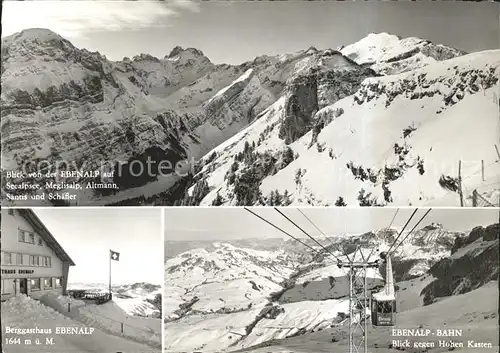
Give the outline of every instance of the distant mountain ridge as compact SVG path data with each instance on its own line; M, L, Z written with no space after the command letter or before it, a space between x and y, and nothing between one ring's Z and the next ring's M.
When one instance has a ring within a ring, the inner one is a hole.
M323 331L347 331L346 321L349 311L347 269L339 269L334 258L325 253L323 257L310 254L301 258L295 256L295 252L313 252L300 244L294 248L265 251L237 247L230 244L216 243L202 248L192 249L167 259L165 265L165 346L166 352L193 351L214 352L248 350L252 347L266 347L267 351L275 351L273 347L289 337L300 336L304 347L319 344L309 335ZM466 232L447 231L441 224L433 223L419 229L396 249L392 257L398 304L398 316L447 299L452 301L465 293L473 294L475 290L492 287L491 281L498 278L498 223ZM345 250L353 261L361 261L369 256L375 261L380 252L387 251L400 229L382 229L353 236L333 237L329 250L342 259ZM377 291L383 284L384 266L367 272L369 291ZM336 345L329 333L327 345ZM360 251L354 255L354 248L359 246ZM326 245L330 242L317 238ZM289 351L298 352L291 347Z
M165 282L167 298L176 302L183 296L186 303L196 297L196 293L204 293L209 286L234 281L241 281L250 283L264 280L273 283L268 291L267 296L283 291L281 297L303 283L322 282L332 276L345 276L344 270L339 270L335 260L321 249L311 239L301 240L306 244L321 251L324 256L319 256L303 245L293 240L283 239L271 239L260 241L250 239L220 242L206 241L185 242L181 248L177 247L183 242L165 242L165 248L173 247L165 258ZM402 245L398 246L393 256L396 279L411 278L425 273L433 264L450 253L456 239L465 233L448 231L438 224L432 224L414 232ZM321 237L317 239L327 249L338 257L346 260L344 255L350 256L359 247L366 257L371 253L375 261L380 252L389 250L398 233L397 229L382 229L375 232L370 232L359 235L332 237L327 240ZM338 293L327 299L338 298L346 294ZM372 278L381 278L380 273L374 272ZM303 301L309 294L302 293L300 297ZM203 305L197 302L192 310ZM172 311L177 305L167 305ZM293 277L293 285L288 279ZM296 299L285 299L289 302ZM220 306L225 307L223 301Z
M112 290L113 300L119 306L129 315L152 317L160 318L161 316L162 304L161 306L162 289L162 285L156 285L144 282L122 285L112 285L111 290ZM68 289L73 290L83 290L109 292L109 285L101 283L68 283Z
M457 157L493 163L497 157L492 146L497 125L498 97L494 96L498 83L499 63L497 50L469 54L417 38L400 39L385 33L373 34L339 50L310 48L294 53L259 57L239 65L214 64L199 49L176 47L162 59L143 54L113 62L99 53L77 48L64 38L46 29L29 29L2 39L2 172L19 169L28 162L47 161L51 166L62 160L74 162L75 168L98 169L105 160L108 170L125 170L135 161L169 161L172 167L165 176L134 175L128 172L113 178L119 189L94 189L78 191L78 204L235 205L274 204L349 205L404 205L434 202L454 203L457 198L455 191L443 186L440 180L453 180L457 176L450 166L436 172L434 164ZM450 121L474 149L465 150L453 132L445 139L436 140L450 127ZM483 183L475 177L464 179L468 191ZM495 199L495 189L490 187L479 191L487 200ZM476 112L481 107L480 121L471 122L467 117ZM499 175L498 164L489 167L490 179ZM338 170L336 177L325 179L324 170ZM180 177L175 171L191 171L187 177ZM463 166L465 175L478 166ZM14 199L13 204L22 205L26 201ZM409 193L408 183L418 186ZM36 176L38 182L51 181ZM57 204L76 204L65 200ZM5 181L21 182L14 177ZM186 159L188 164L175 166Z

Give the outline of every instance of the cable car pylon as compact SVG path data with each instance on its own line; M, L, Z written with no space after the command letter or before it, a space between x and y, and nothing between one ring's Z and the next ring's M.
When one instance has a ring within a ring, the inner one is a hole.
M338 263L339 268L348 268L349 286L349 353L368 353L367 327L367 323L368 319L367 310L370 306L369 304L370 300L368 293L367 272L369 268L379 268L379 260L370 262L366 261L359 262L351 261ZM356 251L352 259L355 259Z
M391 255L408 237L427 215L431 210L430 208L426 213L393 251L391 251L415 214L418 209L415 209L413 213L387 252L380 254L380 258L386 263L386 279L384 289L380 292L368 297L367 271L371 268L378 268L380 260L369 262L373 249L367 259L358 246L353 255L352 261L344 251L347 262L342 261L294 222L276 208L274 209L327 252L337 260L337 266L341 268L345 267L349 269L349 353L368 353L367 326L367 309L371 311L371 317L373 326L393 326L396 301L391 259ZM244 209L273 227L312 250L316 253L321 255L321 252L291 235L287 232L245 207ZM354 261L359 250L363 261L359 262ZM391 225L399 210L399 208L391 221Z
M371 310L370 314L373 325L378 326L376 322L374 324L374 312L378 311L377 296L368 296L367 270L371 268L379 268L379 264L380 259L387 261L389 259L386 269L386 284L383 291L391 286L394 294L394 286L391 261L389 257L381 254L380 258L374 261L369 261L373 253L373 248L366 260L359 246L353 254L353 261L348 258L348 262L338 262L339 268L345 267L349 269L349 339L349 353L368 353L367 324L367 309ZM356 251L360 251L362 262L355 262L356 255ZM399 210L398 208L389 226L391 226ZM403 228L401 232L405 229L414 214ZM392 323L395 313L391 312ZM359 320L355 317L359 312Z

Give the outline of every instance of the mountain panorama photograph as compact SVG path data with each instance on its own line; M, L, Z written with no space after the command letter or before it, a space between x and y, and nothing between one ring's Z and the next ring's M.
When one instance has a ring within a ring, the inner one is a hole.
M211 353L234 352L271 353L361 353L429 352L491 353L499 351L498 338L499 210L491 208L487 209L344 208L182 208L165 208L164 353L196 352ZM369 267L350 270L349 264L365 263Z
M498 207L500 202L500 142L499 91L500 86L499 5L494 3L440 2L193 2L6 1L2 13L1 86L2 205L23 206L157 205L211 206L471 206Z

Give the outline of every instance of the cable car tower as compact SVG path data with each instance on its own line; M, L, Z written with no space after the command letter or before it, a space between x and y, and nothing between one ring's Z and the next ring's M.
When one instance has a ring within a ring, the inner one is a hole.
M338 262L338 268L349 268L349 353L368 353L367 342L367 321L368 323L367 306L369 309L369 297L367 291L368 286L367 279L367 272L369 268L379 268L379 260L371 262L366 261L360 262L351 261L347 262Z
M345 251L341 251L348 261L343 261L323 245L282 212L275 207L274 209L315 243L323 250L337 260L337 267L342 268L348 268L349 286L349 353L368 353L367 328L368 316L367 311L371 311L372 326L394 326L394 313L396 309L395 292L391 259L392 249L396 250L416 228L432 209L429 209L407 234L401 242L397 245L399 239L419 208L414 211L387 252L380 254L380 259L371 262L369 261L374 249L366 259L359 246L354 253L351 260ZM367 271L372 268L378 268L381 260L386 262L386 274L385 285L382 291L374 294L370 298L368 294ZM246 211L313 251L313 253L323 256L323 252L302 241L246 207L243 207ZM299 212L328 240L328 238L299 208ZM358 262L354 261L358 250L363 261ZM388 228L390 228L399 210L398 208ZM333 247L339 248L332 243Z

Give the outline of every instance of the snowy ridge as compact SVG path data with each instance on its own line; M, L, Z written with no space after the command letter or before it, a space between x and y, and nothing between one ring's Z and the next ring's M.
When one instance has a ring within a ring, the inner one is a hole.
M161 314L159 309L152 303L157 295L161 294L161 287L157 285L153 285L145 283L135 283L137 284L114 286L112 288L113 301L123 310L129 315L133 316L152 317L158 318ZM68 290L86 290L86 292L107 293L109 290L106 284L93 283L70 283L68 286Z
M500 128L498 120L498 96L500 68L500 50L471 54L433 64L420 69L396 75L366 78L356 92L318 111L312 118L312 124L318 125L288 145L278 135L284 128L287 105L285 97L279 100L253 124L211 152L212 159L203 168L211 173L200 173L198 177L208 184L208 193L200 200L200 205L223 204L229 205L254 204L273 204L273 193L281 196L281 204L334 205L341 197L347 205L387 205L458 204L459 196L439 183L441 176L457 178L458 161L462 160L466 201L471 204L472 189L477 188L488 199L495 196L494 190L500 174L500 167L494 146ZM282 168L262 169L271 167L272 159L279 160L282 149L291 149L292 161ZM487 167L487 181L483 182L477 172L482 159ZM251 190L260 189L244 199L238 194L247 188ZM252 156L239 158L246 145ZM326 177L325 170L337 170L336 174ZM470 148L463 144L464 139L472 143ZM251 170L256 177L249 179Z
M396 283L396 302L397 310L395 327L428 329L432 330L451 327L462 330L464 342L488 342L492 344L484 351L499 349L498 338L498 251L499 223L485 227L476 227L471 231L456 238L453 247L451 256L447 255L439 261L428 271L419 277ZM307 333L298 337L290 337L255 345L252 349L245 350L254 353L279 352L287 353L318 352L326 350L343 351L348 350L348 325L333 325L319 332ZM393 337L390 331L368 325L368 347L371 352L380 353L401 351L401 347L395 347L392 343ZM406 339L421 342L429 341L428 337L402 337ZM431 352L439 352L443 348L436 345L427 350ZM457 351L469 352L480 348L465 349L465 344L463 348L457 347ZM430 225L422 229L437 228L440 225Z
M491 204L497 204L500 192L497 186L500 171L494 144L498 139L498 104L499 50L469 54L418 38L399 38L386 33L374 34L338 50L310 48L293 53L259 57L239 65L214 65L199 49L175 47L164 59L142 54L113 63L100 54L77 48L52 31L31 28L2 40L2 167L4 171L20 169L25 162L45 160L51 165L63 158L92 171L103 159L116 166L151 157L154 161L167 160L173 165L182 160L197 160L188 178L181 178L172 171L167 176L137 180L127 177L117 180L119 190L104 191L97 189L78 192L79 205L133 204L180 205L344 205L402 205L433 204L451 206L457 205L456 181L458 160L463 161L465 202L472 203L471 196L474 189ZM488 167L485 182L477 172L482 159ZM324 170L336 170L335 175L328 175Z
M188 303L190 311L204 313L210 313L240 311L253 307L268 304L268 295L281 289L280 283L284 281L294 270L291 256L282 251L272 252L238 248L228 244L215 243L210 251L203 249L197 249L186 252L166 261L165 266L165 274L166 318L175 319L183 315L181 303Z
M235 80L229 85L225 87L216 93L208 102L208 103L220 96L222 96L225 92L238 83L247 81L250 77L252 73L252 69L248 69L245 73Z
M207 112L201 105L212 97L214 89L226 87L237 76L241 75L239 68L226 65L215 66L200 52L194 49L175 48L170 58L160 59L144 54L118 62L111 62L101 55L76 48L52 31L31 29L2 39L2 106L4 113L2 143L3 151L2 166L4 170L16 170L26 161L43 159L53 163L59 157L77 164L84 161L88 170L97 167L96 155L112 163L130 161L155 149L166 159L185 159L189 155L200 156L242 127L239 119L247 120L248 116L235 116L224 121L219 117L225 112ZM149 185L153 191L145 192L144 188L132 190L126 185L120 185L120 192L110 195L90 191L79 193L79 204L125 200L140 195L153 195L171 186L177 178L168 176Z
M356 43L348 45L341 49L342 54L350 58L360 64L368 65L377 72L385 74L393 74L402 72L425 66L443 60L467 54L464 52L456 49L434 44L426 40L414 37L406 38L402 38L386 33L371 33Z
M256 345L272 340L319 331L336 326L342 326L348 312L348 291L347 268L338 268L336 260L326 253L322 256L309 255L301 258L295 255L300 252L305 253L303 245L289 244L289 240L282 240L283 245L279 250L265 251L238 247L228 243L214 243L203 248L189 250L165 261L165 297L166 323L165 347L167 352L182 352L195 351L212 352L231 351ZM425 274L438 261L449 256L456 239L464 234L448 231L438 224L430 224L406 239L393 256L396 279L407 279ZM333 244L327 247L341 259L345 259L343 248L349 249L359 245L356 252L350 251L346 254L352 261L359 261L371 255L372 261L377 259L380 252L387 251L400 229L382 229L371 233L331 237ZM367 275L369 287L373 290L383 287L382 269L370 269Z

